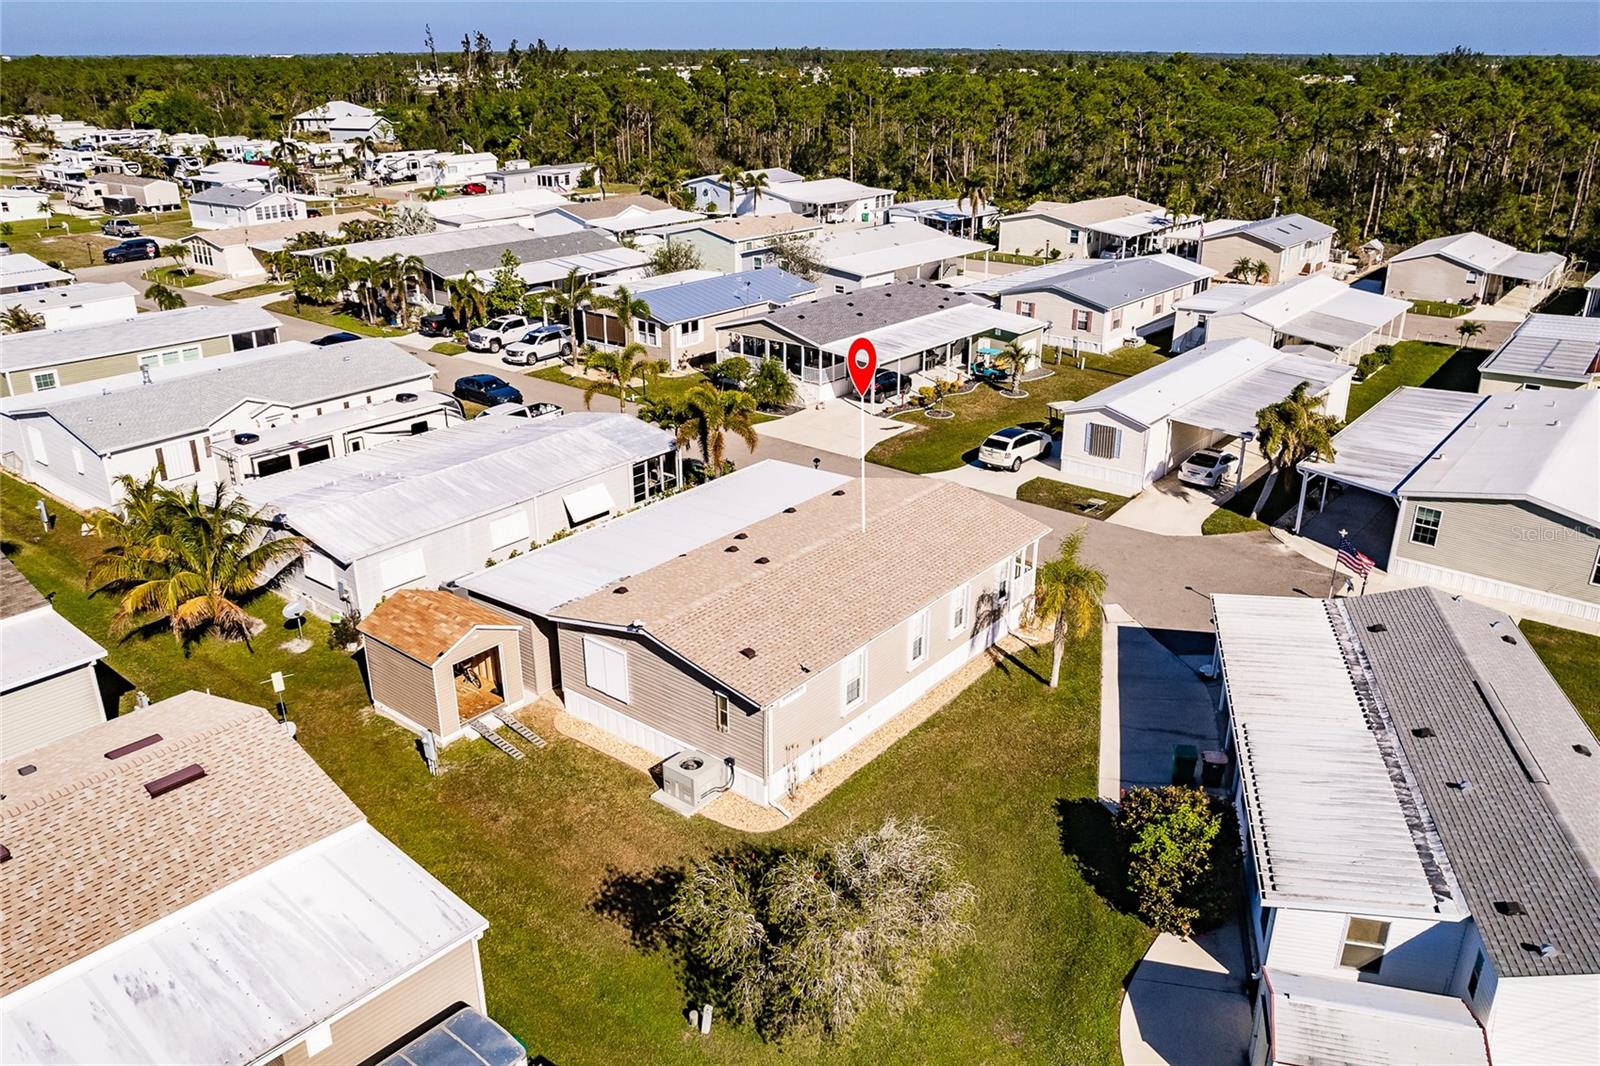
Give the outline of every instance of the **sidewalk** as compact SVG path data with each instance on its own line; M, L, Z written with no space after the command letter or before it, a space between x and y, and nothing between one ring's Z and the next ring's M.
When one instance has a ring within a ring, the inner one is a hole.
M1248 1056L1252 1023L1252 1006L1244 991L1248 977L1244 946L1236 921L1188 940L1161 933L1133 972L1122 1003L1119 1035L1124 1066L1242 1066Z

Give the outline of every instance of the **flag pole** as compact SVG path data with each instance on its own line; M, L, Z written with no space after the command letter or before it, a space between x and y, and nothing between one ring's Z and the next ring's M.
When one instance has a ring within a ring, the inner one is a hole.
M1339 529L1340 543L1340 548L1336 549L1336 553L1334 562L1330 572L1330 583L1328 597L1330 599L1334 598L1334 592L1339 564L1339 556L1338 552L1342 549L1347 537L1347 530Z

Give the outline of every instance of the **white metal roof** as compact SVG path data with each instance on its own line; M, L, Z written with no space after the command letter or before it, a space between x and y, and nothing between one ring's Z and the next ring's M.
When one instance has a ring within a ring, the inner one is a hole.
M1342 483L1392 496L1416 468L1480 405L1484 398L1476 394L1407 386L1398 388L1334 436L1334 461L1310 460L1298 464L1300 469L1324 475Z
M1378 719L1357 690L1352 661L1339 642L1329 602L1297 597L1213 595L1213 613L1253 852L1264 903L1330 909L1351 906L1382 914L1457 915L1461 895L1414 791L1395 783L1405 781L1391 725Z
M1303 338L1314 343L1343 347L1361 339L1405 314L1410 309L1408 302L1353 288L1324 275L1291 280L1268 288L1244 287L1239 300L1230 306L1215 308L1214 313L1219 316L1239 314L1264 324L1281 333ZM1182 306L1201 310L1189 298Z
M1198 220L1198 215L1183 216L1176 224L1164 210L1140 212L1117 218L1086 224L1084 228L1095 230L1111 236L1127 239L1164 231L1176 225L1183 225Z
M354 407L337 409L256 432L257 440L248 444L237 444L231 431L220 432L213 436L213 451L223 455L249 455L268 452L302 441L310 442L325 438L338 431L380 425L410 415L417 418L441 409L459 411L459 401L447 394L430 390L417 392L414 400L389 399ZM407 437L411 435L408 426L395 432ZM370 435L365 446L372 447L374 443Z
M1391 261L1400 262L1436 255L1461 265L1484 273L1526 280L1540 280L1565 262L1565 257L1555 252L1536 253L1520 252L1512 246L1474 231L1425 241L1396 255Z
M487 921L365 822L353 825L236 882L0 1000L0 1061L21 1063L182 1064L217 1066L255 1062L457 943L482 933Z
M0 367L11 370L73 362L129 352L160 348L238 333L278 328L280 320L260 307L239 303L217 303L133 314L123 319L8 335L0 343Z
M1268 395L1267 385L1284 385L1282 392L1258 404L1255 410L1284 398L1299 380L1335 382L1343 368L1328 366L1323 370L1306 364L1320 362L1286 354L1252 338L1235 338L1201 345L1078 401L1055 401L1048 406L1064 414L1101 410L1112 412L1139 426L1149 427L1192 406L1196 417L1212 418L1229 410L1232 404L1257 401ZM1237 382L1241 387L1209 413L1204 403ZM1249 380L1270 368L1281 364L1286 372Z
M0 287L7 288L40 285L51 285L73 281L73 275L53 268L27 253L12 252L0 257Z
M1270 990L1274 1061L1285 1064L1359 1063L1363 1066L1487 1066L1489 1060L1484 1032L1462 998L1335 977L1274 971L1264 974Z
M765 460L503 563L457 580L455 584L482 598L534 614L544 614L561 605L595 592L616 580L648 570L693 549L848 483L846 476L772 460Z
M827 271L862 278L961 257L990 247L984 243L950 235L916 221L903 220L872 227L828 234L817 240L816 254L826 265Z
M573 269L586 276L600 275L643 266L650 261L649 255L636 249L620 246L600 251L570 255L521 264L517 269L517 275L525 282L534 286L550 284L562 280Z
M31 683L96 661L106 654L103 648L48 606L44 606L0 620L0 648L4 649L0 662L0 692L9 692Z
M450 428L413 436L376 448L242 483L238 490L255 505L285 516L286 524L332 557L347 562L467 521L504 510L585 478L671 450L672 435L630 416L586 412L534 419L504 418L475 419Z
M807 181L778 182L762 189L762 196L770 196L787 201L816 205L846 203L891 193L895 190L866 186L844 178L825 178Z
M1531 314L1516 330L1480 367L1480 373L1500 374L1535 381L1585 385L1600 374L1600 318L1565 315Z
M1260 409L1283 400L1300 382L1310 383L1312 395L1324 394L1340 379L1354 377L1354 368L1314 357L1284 353L1277 360L1260 367L1184 406L1170 415L1175 421L1236 436L1255 427Z
M78 282L69 284L0 295L0 309L18 305L37 312L124 299L133 300L138 293L125 282L98 283L94 282Z
M1004 311L982 304L973 303L956 305L925 315L860 333L873 342L880 366L898 359L991 331L1021 336L1041 331L1048 326L1048 322ZM824 345L823 350L846 356L858 336L849 336Z

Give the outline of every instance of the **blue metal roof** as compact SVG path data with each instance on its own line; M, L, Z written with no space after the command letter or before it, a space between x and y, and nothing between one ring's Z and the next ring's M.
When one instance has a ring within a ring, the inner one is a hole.
M638 294L650 307L650 318L662 323L678 323L766 303L783 304L815 291L816 284L778 268L770 268L716 277L648 290Z

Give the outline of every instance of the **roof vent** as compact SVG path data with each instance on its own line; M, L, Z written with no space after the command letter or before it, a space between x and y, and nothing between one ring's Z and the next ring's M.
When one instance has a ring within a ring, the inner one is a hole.
M107 760L115 760L133 753L160 742L163 738L161 734L154 733L103 753Z
M198 763L190 765L148 782L144 786L151 798L156 798L206 776L203 768Z
M1436 736L1435 732L1431 727L1423 726L1411 730L1412 736L1419 738L1431 738Z
M418 400L418 394L411 392L402 392L395 395L396 402L403 403L409 403Z
M755 658L757 653L753 647L745 647L740 650L740 654L747 659L751 659Z
M748 534L744 532L741 532L734 535L733 539L737 541L741 541L747 539Z
M1515 637L1509 634L1503 634L1500 639L1504 642L1515 646L1518 642Z
M18 768L17 772L19 776L29 776L37 771L36 765L32 764L26 764Z
M1586 757L1592 757L1592 751L1585 745L1580 743L1572 745L1572 750L1579 755Z
M763 556L753 560L758 565L767 565L771 560L767 557Z
M0 844L0 863L1 863L11 860L11 853L8 847Z
M1503 916L1526 916L1528 912L1519 901L1509 900L1505 901L1495 901L1493 905L1495 910Z
M1458 781L1453 781L1447 782L1447 787L1457 791L1465 793L1472 789L1472 784L1469 778L1463 778Z
M841 489L837 489L832 492L831 496L840 497L846 495L845 490Z
M1367 631L1373 633L1383 633L1387 632L1387 626L1382 623L1374 623L1367 626Z
M1504 410L1512 411L1517 409L1517 405L1515 401L1510 401L1505 405Z
M1554 419L1546 424L1550 427L1560 427L1562 422L1558 419Z
M739 551L738 545L730 545L724 548L725 553L735 553Z
M614 594L626 594L628 590L627 586L618 586L612 590Z
M796 513L797 509L791 505L790 507L786 507L783 511L783 513L788 514L792 514Z

